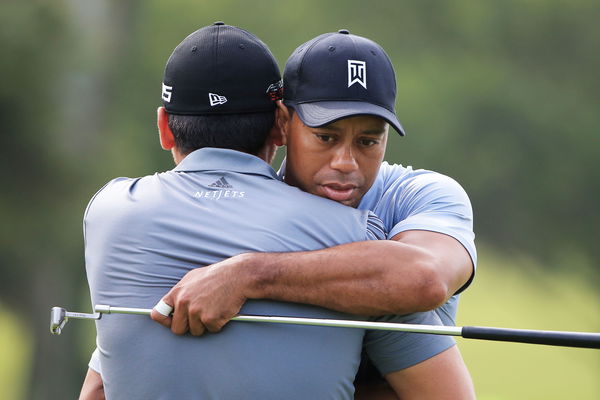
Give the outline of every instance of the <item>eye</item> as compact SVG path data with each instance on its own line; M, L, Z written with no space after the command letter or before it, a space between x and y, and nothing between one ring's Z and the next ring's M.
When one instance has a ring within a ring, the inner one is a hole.
M360 138L358 141L361 146L368 147L376 145L379 143L379 140L370 138Z
M315 135L321 142L328 143L335 141L333 140L335 139L333 135L320 133L315 133Z

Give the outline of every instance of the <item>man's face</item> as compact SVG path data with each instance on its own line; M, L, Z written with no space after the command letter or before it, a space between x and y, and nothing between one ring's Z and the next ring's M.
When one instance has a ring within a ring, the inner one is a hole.
M346 118L321 127L312 128L305 125L295 112L286 125L284 136L287 147L286 175L285 179L287 183L310 193L333 200L355 208L374 182L384 156L389 126L383 119L372 116L358 116Z

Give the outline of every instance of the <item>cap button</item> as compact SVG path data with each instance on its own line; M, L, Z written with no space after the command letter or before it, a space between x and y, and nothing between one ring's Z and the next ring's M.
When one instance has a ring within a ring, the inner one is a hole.
M217 21L212 24L214 25L224 25L226 24L222 21Z
M345 29L340 29L338 32L338 33L343 34L348 34L350 33L349 30Z

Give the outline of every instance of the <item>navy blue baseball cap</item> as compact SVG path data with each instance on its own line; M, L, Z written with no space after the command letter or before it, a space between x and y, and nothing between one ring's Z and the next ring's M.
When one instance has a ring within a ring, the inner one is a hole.
M378 44L364 37L350 34L348 30L343 29L335 33L325 33L299 46L289 58L285 66L283 82L283 102L294 109L304 124L313 127L322 126L343 118L359 115L371 115L383 118L403 137L405 133L395 114L396 83L394 69L388 56Z
M254 35L244 30L219 21L210 26L204 27L189 35L175 48L166 65L162 87L162 98L163 104L168 113L183 115L205 115L262 112L273 111L276 105L275 101L281 98L282 84L280 72L276 60L266 45Z

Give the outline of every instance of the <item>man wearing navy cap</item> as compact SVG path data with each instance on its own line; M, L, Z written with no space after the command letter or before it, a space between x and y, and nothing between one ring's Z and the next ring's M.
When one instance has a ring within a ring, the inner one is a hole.
M304 190L362 210L372 210L384 220L388 240L353 243L318 251L287 253L260 253L242 254L206 269L192 271L161 300L183 311L174 316L172 323L155 314L154 318L178 333L186 332L188 324L197 332L220 330L247 299L268 299L316 305L344 312L366 315L402 314L434 309L444 324L454 324L459 293L467 287L473 277L476 263L471 205L465 191L452 179L435 172L382 163L389 124L402 136L404 131L394 112L396 89L393 67L382 48L372 41L342 30L337 33L324 34L298 47L288 60L284 74L284 99L278 119L287 151L285 181ZM392 357L376 364L399 394L408 398L469 398L474 397L468 374L456 347L450 346L447 350L433 354L419 349L403 357ZM422 379L441 366L455 372L442 380ZM393 333L367 335L366 348ZM228 280L227 292L221 289L219 283Z
M274 126L274 108L281 88L278 68L267 47L252 34L237 28L218 23L191 34L176 48L168 61L162 88L163 107L157 112L161 146L172 153L177 167L171 171L135 179L118 178L107 183L90 201L84 219L86 267L93 304L115 304L134 307L152 307L184 274L195 267L213 264L231 255L249 252L274 252L307 251L350 242L382 238L381 221L365 210L356 210L306 193L280 182L270 166L276 145L283 141L279 126ZM207 335L200 339L189 336L176 336L142 316L113 316L97 321L97 353L92 370L101 371L106 397L119 399L256 398L264 399L351 398L354 390L352 382L357 369L364 330L236 323L217 335ZM365 318L316 306L252 299L242 306L245 313L356 319ZM371 345L374 361L384 360L394 346L394 338L383 336ZM440 320L434 312L413 314L402 319L412 323L435 323ZM447 349L449 337L432 337L427 344ZM196 335L203 333L204 326L191 321L188 328ZM233 275L219 283L221 289L238 280ZM188 310L182 307L175 309L175 317ZM92 395L85 386L81 398Z

